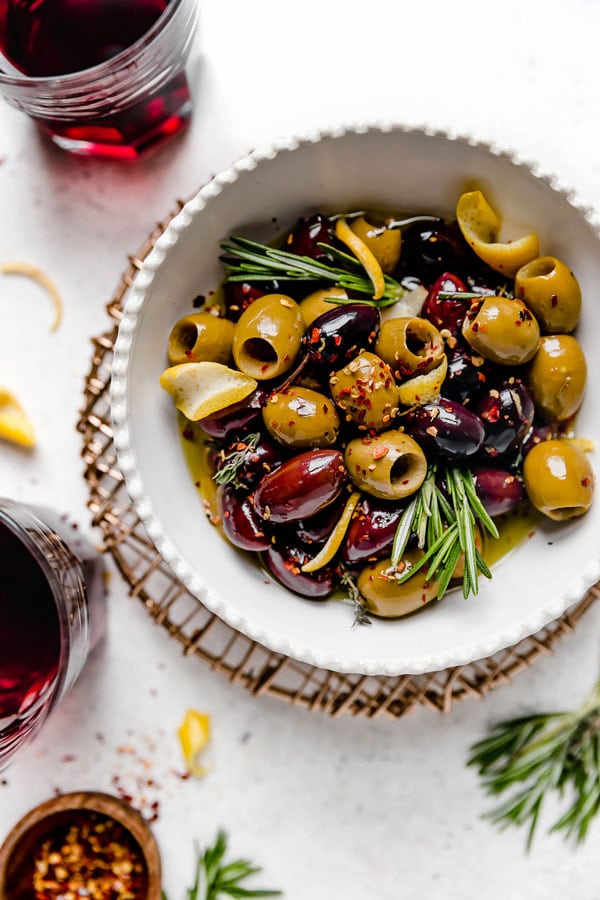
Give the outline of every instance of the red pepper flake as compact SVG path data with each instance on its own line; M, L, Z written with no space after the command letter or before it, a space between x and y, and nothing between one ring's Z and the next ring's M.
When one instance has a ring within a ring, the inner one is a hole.
M590 476L584 476L581 480L581 484L582 486L587 488L591 484L591 480Z
M558 304L558 297L554 292L551 296L550 301L552 307L556 307Z
M320 339L320 332L318 328L314 327L311 332L311 334L309 342L312 344L318 343Z
M379 445L373 448L373 454L372 452L373 459L378 460L383 458L389 453L389 449L387 446Z
M194 356L192 351L190 350L185 350L184 352L186 357L190 360L193 360Z
M341 335L334 335L334 344L339 347L342 342L342 338Z

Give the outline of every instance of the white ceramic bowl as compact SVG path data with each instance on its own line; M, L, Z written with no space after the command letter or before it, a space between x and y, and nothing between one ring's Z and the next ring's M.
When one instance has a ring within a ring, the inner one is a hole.
M352 610L345 603L314 603L287 593L218 536L206 519L183 458L172 400L159 386L168 333L177 318L190 310L192 297L215 288L222 280L218 243L239 231L266 240L307 213L365 207L453 214L457 198L467 187L481 187L515 236L533 229L540 235L542 252L567 260L582 285L584 303L578 334L590 364L587 397L578 420L578 432L599 444L600 355L595 341L600 329L600 307L596 299L600 281L599 222L593 211L555 178L536 171L509 152L456 135L380 124L336 130L282 142L242 159L205 186L173 220L142 267L127 300L115 350L112 385L112 410L118 459L131 497L149 535L169 566L192 593L230 625L275 651L331 670L394 675L430 671L483 658L519 641L563 613L600 577L600 500L583 519L541 529L494 568L493 581L482 583L479 595L465 600L457 590L413 617L392 621L375 620L371 627L351 628Z

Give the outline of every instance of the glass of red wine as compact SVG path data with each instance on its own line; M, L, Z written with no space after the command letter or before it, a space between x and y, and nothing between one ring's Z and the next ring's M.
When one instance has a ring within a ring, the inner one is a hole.
M0 770L32 739L77 678L90 651L103 634L106 610L103 568L100 554L72 523L50 511L0 499L0 688Z
M0 0L0 94L12 105L27 113L57 146L77 155L135 161L185 129L191 116L192 102L185 69L198 19L198 0L26 0Z

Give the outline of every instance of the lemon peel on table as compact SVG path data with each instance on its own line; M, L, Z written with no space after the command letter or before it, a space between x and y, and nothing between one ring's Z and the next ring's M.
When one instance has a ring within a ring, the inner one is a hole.
M537 234L531 233L513 241L499 242L498 238L501 226L501 220L489 204L481 191L464 192L457 202L456 217L462 234L477 256L495 270L510 277L514 276L520 267L540 256L540 246Z
M25 262L14 261L0 264L0 273L7 275L20 275L31 279L37 282L48 294L52 302L54 310L54 318L50 327L51 332L57 330L62 320L63 306L62 298L56 286L47 274L37 267Z
M164 370L160 378L160 384L173 398L177 409L189 420L196 421L212 415L244 399L257 388L257 381L253 378L219 363L203 361L196 363L185 363L170 367Z
M351 494L337 523L327 541L318 554L311 560L303 565L301 571L305 573L310 573L318 570L331 561L337 552L344 538L349 526L354 512L362 496L358 491Z
M200 756L210 741L211 733L211 721L209 715L193 709L187 709L183 721L177 732L186 764L190 773L196 777L203 777L208 770L199 761Z
M344 218L340 218L336 221L335 232L336 237L349 248L363 266L373 285L373 299L380 299L385 291L385 280L381 265L373 253L360 237L354 233Z
M0 438L29 449L35 447L35 435L33 427L28 417L16 397L8 390L0 387Z

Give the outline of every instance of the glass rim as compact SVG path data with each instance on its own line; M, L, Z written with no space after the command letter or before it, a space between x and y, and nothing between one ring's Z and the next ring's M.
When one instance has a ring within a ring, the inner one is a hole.
M0 70L0 85L8 86L17 88L26 86L30 88L41 87L48 89L54 87L78 86L86 82L102 78L108 75L114 75L116 71L126 67L134 61L141 51L152 44L187 0L168 0L168 4L150 28L136 41L114 56L103 62L91 67L73 72L60 75L38 76L28 76L24 74L9 74ZM195 6L200 0L190 0Z

